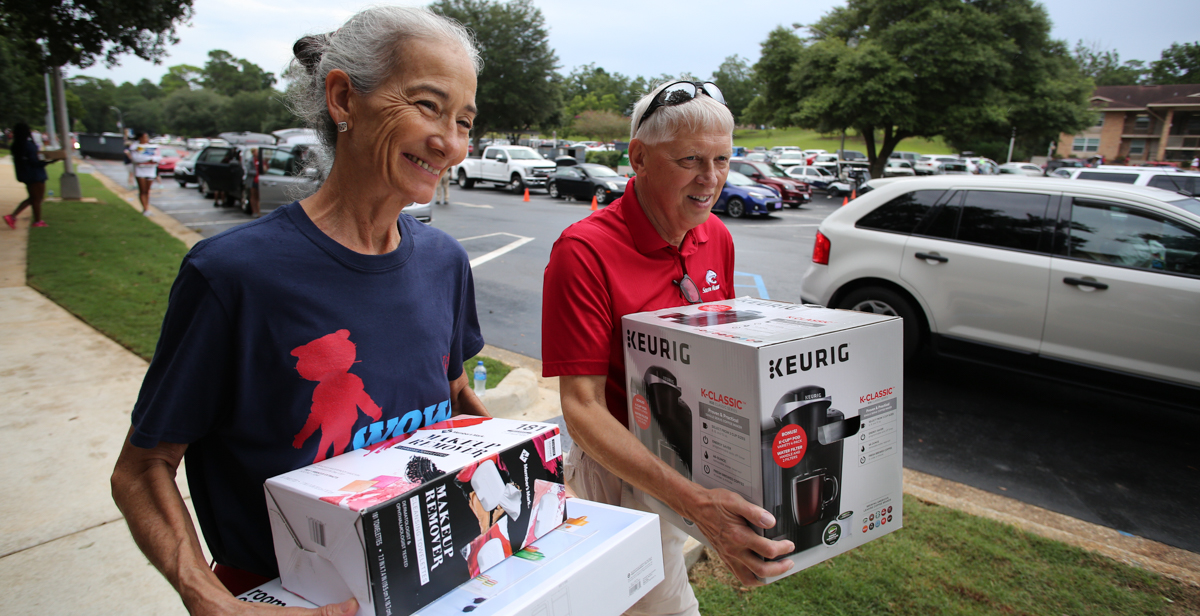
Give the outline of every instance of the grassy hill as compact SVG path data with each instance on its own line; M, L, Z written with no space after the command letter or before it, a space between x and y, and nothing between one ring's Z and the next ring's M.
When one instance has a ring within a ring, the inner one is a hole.
M794 128L754 130L735 130L733 144L750 148L761 146L769 148L776 146L794 146L804 149L825 149L833 153L840 147L841 134L831 134L823 135L811 130ZM940 139L911 138L902 141L897 149L901 151L910 151L922 154L949 154L956 153ZM846 139L846 149L865 152L863 138L848 131Z

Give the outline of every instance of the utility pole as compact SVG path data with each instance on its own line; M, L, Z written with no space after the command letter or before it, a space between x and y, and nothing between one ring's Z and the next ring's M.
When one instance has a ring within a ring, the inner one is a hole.
M72 160L74 150L70 135L62 73L61 67L54 67L54 87L58 105L58 113L60 140L65 156L63 160L64 169L60 182L60 194L63 199L79 200L82 196L79 180L74 171Z
M125 138L125 133L123 121L123 115L121 110L115 106L108 107L118 113L118 131L121 135L123 141Z
M58 140L55 127L53 99L51 95L51 81L49 73L44 73L46 101L46 133L50 138L50 147L58 147ZM38 144L40 148L43 144Z
M1015 125L1012 129L1012 134L1010 138L1010 142L1008 152L1006 163L1011 163L1015 142Z

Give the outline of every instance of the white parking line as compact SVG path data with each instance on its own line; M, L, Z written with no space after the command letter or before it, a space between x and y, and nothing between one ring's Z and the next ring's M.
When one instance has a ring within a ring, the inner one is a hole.
M460 243L472 240L505 235L518 239L510 243L505 246L471 260L469 265L474 268L509 252L529 242L533 241L534 237L527 237L505 232L487 234L459 239Z
M454 202L453 204L467 207L476 208L489 209L493 209L493 205L483 204L473 204L462 202Z

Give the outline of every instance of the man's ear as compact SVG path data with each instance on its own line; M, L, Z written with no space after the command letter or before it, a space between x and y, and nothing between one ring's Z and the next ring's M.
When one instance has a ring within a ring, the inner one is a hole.
M646 163L647 147L643 142L635 138L630 141L628 147L628 155L631 167L633 168L635 175L640 175Z

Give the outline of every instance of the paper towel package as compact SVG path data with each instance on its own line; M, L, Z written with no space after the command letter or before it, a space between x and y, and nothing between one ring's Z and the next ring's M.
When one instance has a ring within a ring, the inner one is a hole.
M702 487L728 489L771 512L778 525L761 533L771 539L792 540L797 551L785 557L796 562L789 575L895 530L902 521L903 332L900 318L750 298L729 300L623 316L629 428L649 450ZM635 494L650 508L701 541L705 539L695 526L655 499L635 490Z
M356 597L362 615L407 616L496 564L561 523L565 514L565 489L562 483L562 454L558 427L552 424L462 416L402 435L269 479L264 486L282 587L319 606Z
M416 616L462 616L465 612L477 616L616 616L624 612L663 579L663 570L658 515L571 498L567 500L567 521L492 568L469 580L418 612ZM317 605L285 590L277 579L237 597L244 601L294 607L313 607Z

